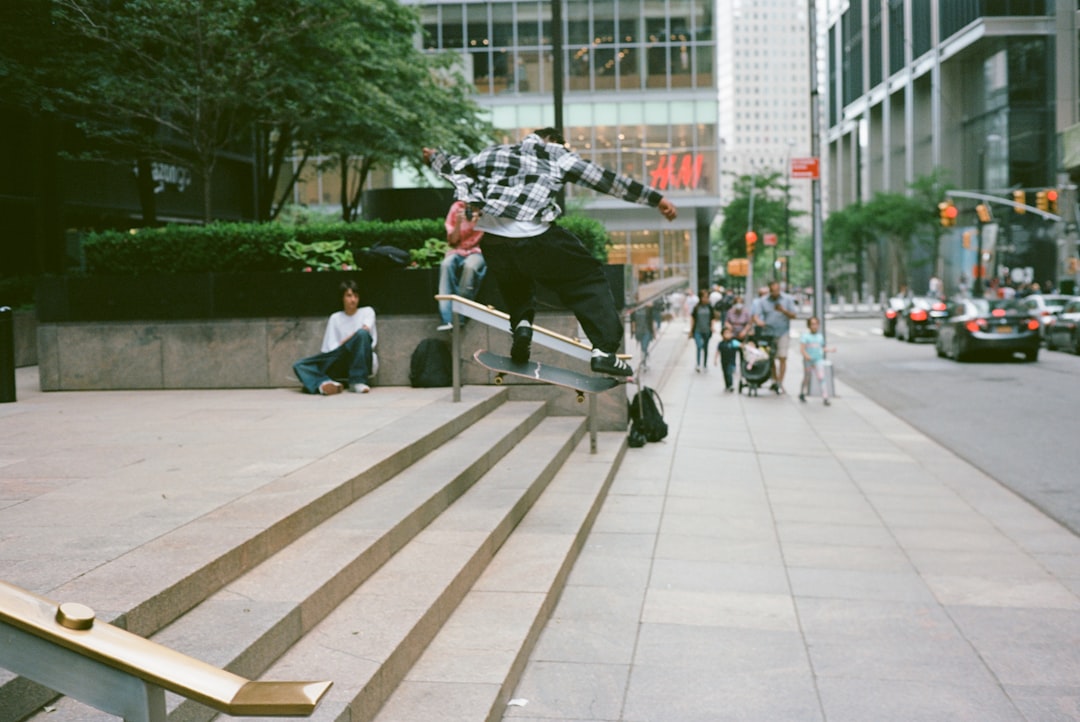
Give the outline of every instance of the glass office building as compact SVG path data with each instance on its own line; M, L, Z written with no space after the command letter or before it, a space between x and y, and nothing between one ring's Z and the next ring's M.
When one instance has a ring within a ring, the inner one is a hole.
M572 185L567 187L567 205L603 222L613 238L610 262L631 265L628 289L658 278L685 277L696 287L707 267L708 231L719 201L716 58L712 1L704 0L569 0L563 5L564 133L570 146L582 156L660 189L679 207L679 219L669 224L655 209L637 206ZM423 45L433 52L454 52L460 56L460 70L475 85L477 97L504 141L516 141L533 129L554 124L554 56L550 2L523 1L415 3L422 17Z
M833 209L871 198L878 191L905 192L911 182L938 169L945 171L948 187L1011 197L1011 191L1055 187L1059 170L1058 134L1076 119L1075 17L1075 11L1051 0L853 0L836 4L828 19L827 56L826 163L830 205ZM1030 214L1020 215L1002 206L993 209L1009 241L1009 257L999 256L993 265L1033 266L1040 281L1054 274L1053 248L1048 262L1037 246L1051 242L1052 228ZM930 259L912 281L923 288L930 273L940 275L951 293L965 274L970 279L977 252L962 237L975 226L973 202L961 204L961 219L942 241L939 258ZM875 293L895 290L895 278L884 277ZM1066 49L1073 59L1064 64L1054 61ZM1073 78L1063 94L1059 76Z

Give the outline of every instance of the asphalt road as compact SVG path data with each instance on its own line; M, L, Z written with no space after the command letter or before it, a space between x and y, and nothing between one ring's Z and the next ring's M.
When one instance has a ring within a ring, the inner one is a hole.
M1080 356L1042 349L1037 362L986 360L962 363L938 358L931 340L912 344L881 336L880 318L826 320L827 344L838 349L830 356L837 379L847 383L1001 482L1076 533L1080 533ZM802 369L793 368L796 378Z

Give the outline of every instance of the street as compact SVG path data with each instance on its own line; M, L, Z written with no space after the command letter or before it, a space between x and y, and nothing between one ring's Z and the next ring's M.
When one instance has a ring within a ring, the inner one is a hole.
M826 319L827 344L838 349L830 355L837 380L847 383L1016 492L1077 534L1080 530L1080 356L1042 349L1037 362L986 360L964 363L937 358L932 340L908 343L881 336L881 317L854 319ZM802 370L797 368L788 383L789 392Z

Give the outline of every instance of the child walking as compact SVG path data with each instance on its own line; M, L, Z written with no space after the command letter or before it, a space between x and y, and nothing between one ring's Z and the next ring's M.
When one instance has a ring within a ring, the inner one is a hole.
M734 374L738 361L738 350L741 345L739 340L735 339L733 330L730 325L725 324L722 333L722 337L716 348L716 360L721 365L725 381L725 392L734 392Z
M824 336L819 332L820 322L817 317L810 317L807 322L808 330L803 333L800 338L800 347L803 360L804 372L799 397L800 402L805 402L810 389L810 379L813 374L818 380L825 406L829 406L828 389L824 381L823 363L825 359L825 353L834 351L835 349L824 347Z

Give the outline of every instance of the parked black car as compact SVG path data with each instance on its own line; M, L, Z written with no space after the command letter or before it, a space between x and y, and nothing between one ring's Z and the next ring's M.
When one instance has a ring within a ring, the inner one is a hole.
M1051 350L1058 349L1070 351L1076 354L1080 354L1080 298L1075 298L1067 303L1060 313L1047 322L1043 329L1047 348Z
M895 335L897 339L913 342L920 338L935 338L941 324L948 316L946 302L934 297L917 296L906 299L906 303L895 319Z
M884 309L882 321L882 334L886 337L894 337L896 332L896 320L898 315L902 310L904 306L906 298L903 296L894 296L889 298Z
M949 304L948 317L941 325L936 340L936 350L939 357L951 357L958 361L968 360L977 355L993 353L1010 356L1016 353L1022 353L1028 361L1037 361L1040 345L1040 321L1029 314L1025 306L1017 300L976 298L959 300Z

